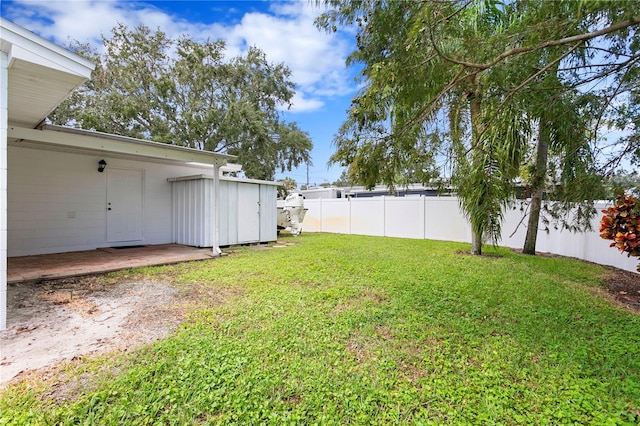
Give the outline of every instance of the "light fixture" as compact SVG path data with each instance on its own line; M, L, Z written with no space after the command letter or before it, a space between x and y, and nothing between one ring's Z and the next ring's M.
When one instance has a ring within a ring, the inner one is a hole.
M103 172L106 167L107 164L105 160L103 159L101 159L98 163L98 172Z

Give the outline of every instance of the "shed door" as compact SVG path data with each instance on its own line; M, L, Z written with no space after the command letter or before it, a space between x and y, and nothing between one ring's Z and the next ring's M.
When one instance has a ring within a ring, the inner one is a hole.
M251 184L244 184L240 183L238 187L238 243L258 242L260 236L259 223L259 211L260 207L259 198L259 185Z
M111 243L116 242L142 241L142 171L136 170L114 169L106 169L107 175L107 242Z

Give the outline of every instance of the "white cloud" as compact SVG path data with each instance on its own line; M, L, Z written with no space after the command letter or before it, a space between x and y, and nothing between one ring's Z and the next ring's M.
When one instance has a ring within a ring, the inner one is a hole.
M351 92L349 78L344 65L349 49L348 43L335 34L330 34L320 31L313 25L313 21L319 10L302 1L289 3L275 3L271 10L276 14L252 13L245 14L240 23L229 26L220 26L214 29L220 32L215 35L227 39L230 52L241 52L249 46L257 46L265 52L269 60L275 62L284 62L292 71L292 80L297 83L299 91L306 97L312 98L338 96ZM294 104L293 111L303 111L299 109L304 105L306 110L311 107L319 108L323 102L307 103L300 98L299 102Z
M298 91L294 96L292 100L292 106L290 111L297 112L309 112L316 111L323 107L325 103L321 100L317 98L309 99L302 92Z
M72 1L42 1L25 0L19 1L8 7L8 18L20 25L56 42L63 43L70 39L98 44L102 34L108 34L113 27L119 22L133 26L137 24L141 14L153 15L154 11L149 8L125 8L117 2L105 1L76 0Z
M221 23L205 24L201 22L190 22L183 18L171 15L149 3L87 0L45 1L22 0L6 7L7 18L45 37L64 44L69 38L98 45L102 34L108 35L117 22L132 27L141 23L153 29L159 28L173 38L184 33L197 40L222 38L227 40L229 57L241 54L250 46L256 46L264 51L271 62L283 62L292 70L292 79L297 85L297 92L291 111L296 112L310 111L324 106L324 99L350 93L353 89L344 65L350 47L348 42L338 34L331 34L320 31L313 25L314 18L320 11L304 1L276 2L271 5L269 13L250 12L245 14L240 21L231 24Z

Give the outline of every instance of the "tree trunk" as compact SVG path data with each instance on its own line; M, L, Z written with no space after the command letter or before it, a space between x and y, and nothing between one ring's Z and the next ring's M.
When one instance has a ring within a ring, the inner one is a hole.
M528 222L527 231L523 248L523 254L535 255L540 212L544 190L544 183L547 170L548 149L548 145L544 131L546 123L544 117L541 116L538 131L538 139L536 149L536 162L535 171L532 180L532 191L530 209L530 214Z
M472 245L471 254L480 256L482 253L482 235L478 235L475 231L472 234Z
M469 99L470 116L471 120L472 136L471 159L474 168L475 167L481 154L481 146L480 142L484 127L482 121L482 111L481 100L476 76L472 76L472 83L475 89ZM488 218L481 218L479 223L473 223L478 221L477 216L471 215L472 241L471 255L482 255L482 238Z

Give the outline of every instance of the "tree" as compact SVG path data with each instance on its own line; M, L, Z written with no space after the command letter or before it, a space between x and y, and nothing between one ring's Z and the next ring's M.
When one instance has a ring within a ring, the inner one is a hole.
M351 177L349 172L349 168L345 168L341 173L337 180L332 183L333 186L340 187L347 187L354 186L356 183Z
M499 97L490 90L491 75L480 71L468 72L463 67L450 65L449 56L472 52L475 61L485 61L504 48L504 42L497 37L508 25L505 15L495 7L485 10L469 8L460 12L460 24L445 26L441 32L433 30L457 13L453 3L435 2L335 2L336 6L345 7L321 17L319 24L325 27L336 19L358 22L360 30L357 39L359 50L351 54L350 61L364 64L362 75L368 86L354 99L349 118L336 139L337 149L332 160L352 167L358 179L369 188L379 181L391 186L400 174L420 163L423 183L436 175L435 161L445 140L449 141L448 155L453 159L454 181L473 229L472 252L480 254L484 235L498 236L503 207L513 186L508 183L516 174L526 140L526 127L521 114L513 112L518 104L511 102L495 117L503 121L502 127L488 121L489 113L499 104ZM363 16L356 16L355 10Z
M283 185L278 187L278 197L280 198L284 198L292 191L296 190L297 188L297 183L294 179L289 177L285 177L284 179L277 180Z
M588 104L591 97L565 90L559 90L563 87L556 81L556 90L544 90L543 99L551 95L557 99L547 102L548 108L541 108L537 124L537 138L531 161L527 166L527 174L530 178L525 180L531 193L527 231L522 253L535 255L538 228L544 200L544 222L549 223L553 220L555 228L561 227L575 232L590 229L592 218L595 214L594 201L604 197L601 173L595 167L595 158L588 128L590 124L592 111Z
M184 36L174 40L159 30L155 32L144 26L139 26L132 30L121 24L113 28L111 38L103 37L105 53L101 55L78 43L73 46L77 52L95 60L98 65L91 79L50 115L50 120L56 124L75 125L88 129L163 142L198 149L237 155L247 177L262 179L273 179L277 169L285 171L309 161L312 144L308 134L295 124L282 121L280 108L289 106L294 93L294 83L289 80L290 70L283 64L271 64L259 48L251 47L245 55L225 60L225 41L196 42Z
M606 199L615 199L619 193L628 193L640 198L640 172L636 171L628 172L624 171L620 171L608 177L605 183L606 189Z
M625 71L637 62L636 34L629 29L640 24L640 17L634 16L638 2L611 3L583 2L501 2L492 0L467 2L426 1L404 2L334 0L325 2L332 8L316 20L320 27L330 30L344 24L357 24L356 42L358 50L349 57L349 62L362 64L363 91L353 100L348 117L335 140L337 148L332 160L350 168L359 181L369 187L378 182L393 185L394 177L412 164L447 158L454 184L473 229L472 253L480 254L483 237L498 238L503 210L514 192L514 181L524 160L532 132L532 124L563 97L550 98L546 104L531 95L558 64L562 64L560 77L567 88L577 88L588 82L624 79ZM558 170L563 170L564 191L571 186L571 176L584 175L584 162L577 161L571 149L558 148ZM593 60L600 48L589 46L589 41L606 37L610 55L619 59L599 67ZM618 89L609 87L604 96L610 103ZM574 58L584 58L583 64L573 67ZM596 73L588 72L595 65Z

